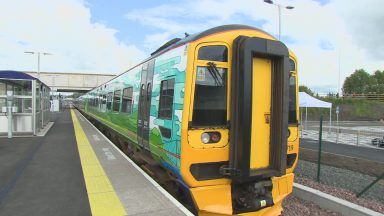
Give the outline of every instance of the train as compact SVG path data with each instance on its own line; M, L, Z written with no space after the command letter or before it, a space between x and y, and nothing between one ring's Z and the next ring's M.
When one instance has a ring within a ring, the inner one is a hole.
M137 163L167 190L181 201L196 215L279 215L282 211L282 202L292 191L294 179L294 169L298 161L299 142L298 133L298 84L297 59L293 52L288 49L286 45L271 35L255 27L244 25L225 25L216 27L191 35L186 34L184 38L176 38L169 41L152 53L150 57L111 80L95 88L78 98L75 104L76 108L103 132L109 136L120 149Z

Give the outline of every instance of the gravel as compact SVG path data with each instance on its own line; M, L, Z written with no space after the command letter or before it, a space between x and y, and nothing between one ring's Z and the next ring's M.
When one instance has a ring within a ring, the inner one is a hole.
M329 216L327 215L336 216L341 216L341 214L337 213L324 209L321 208L317 205L311 202L300 199L291 195L283 201L283 210L282 215L285 216L313 215L324 216Z
M325 165L321 165L321 179L320 183L315 182L317 171L317 164L300 160L295 170L296 177L295 181L299 183L316 189L332 195L349 201L373 210L379 212L384 213L384 181L380 181L372 187L361 197L357 198L355 195L377 178L352 171Z

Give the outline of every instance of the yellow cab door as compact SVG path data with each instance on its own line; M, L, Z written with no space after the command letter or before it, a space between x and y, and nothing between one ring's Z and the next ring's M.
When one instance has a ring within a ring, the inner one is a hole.
M269 166L270 154L270 119L271 97L271 75L272 63L271 59L263 58L253 58L252 63L252 75L253 73L252 82L252 118L250 158L250 168L253 169L267 168Z

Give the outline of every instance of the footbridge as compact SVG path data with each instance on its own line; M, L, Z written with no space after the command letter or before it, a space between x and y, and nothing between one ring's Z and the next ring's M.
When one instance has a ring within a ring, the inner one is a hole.
M61 72L40 72L40 77L39 79L54 90L61 92L85 92L91 90L91 89L100 85L110 80L116 76L115 74L99 73L83 73ZM23 71L26 73L37 78L38 76L37 72Z

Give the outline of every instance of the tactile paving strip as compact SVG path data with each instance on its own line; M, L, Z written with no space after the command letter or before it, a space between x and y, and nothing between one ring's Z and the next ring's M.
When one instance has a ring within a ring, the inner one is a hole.
M113 187L103 169L89 141L76 116L75 112L72 109L71 112L79 153L83 172L90 204L92 215L112 215L110 216L119 215L127 215L127 214Z

